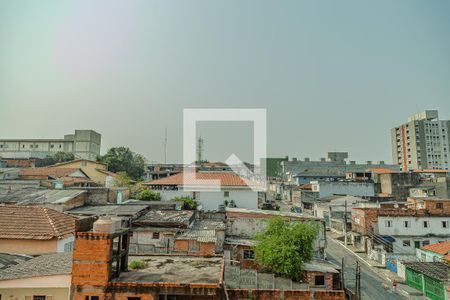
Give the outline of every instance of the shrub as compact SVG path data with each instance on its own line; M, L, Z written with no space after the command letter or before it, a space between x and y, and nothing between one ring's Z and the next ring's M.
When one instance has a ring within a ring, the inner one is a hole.
M161 198L160 194L151 190L146 189L141 191L137 194L136 199L141 200L156 201L160 201L161 199Z
M196 210L198 206L198 202L195 200L188 197L177 197L173 199L174 201L183 202L183 209L192 210Z
M147 265L148 264L144 261L140 260L134 260L136 261L132 261L129 265L130 268L133 269L142 269L146 267Z

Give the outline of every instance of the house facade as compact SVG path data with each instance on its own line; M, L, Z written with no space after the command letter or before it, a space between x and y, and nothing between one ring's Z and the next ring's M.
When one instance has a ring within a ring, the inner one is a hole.
M201 205L203 210L208 211L218 210L222 206L232 205L238 207L254 209L258 208L258 200L259 192L253 190L238 176L230 172L196 172L195 177L198 182L194 182L188 179L186 182L182 172L171 176L143 183L150 189L160 193L162 201L170 201L177 197L188 197L197 200ZM211 180L220 183L220 187L218 190L216 186L211 184Z

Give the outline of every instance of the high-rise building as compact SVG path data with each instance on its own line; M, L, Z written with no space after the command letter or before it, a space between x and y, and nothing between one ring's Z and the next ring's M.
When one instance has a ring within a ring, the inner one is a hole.
M418 169L450 169L450 120L439 120L438 110L428 110L413 115L409 117L407 123L391 129L392 154L394 163L399 165L403 171Z
M75 130L75 133L66 135L61 139L0 139L0 157L7 158L44 158L57 152L64 152L73 153L76 158L95 160L100 153L101 141L101 134L98 133L92 130Z

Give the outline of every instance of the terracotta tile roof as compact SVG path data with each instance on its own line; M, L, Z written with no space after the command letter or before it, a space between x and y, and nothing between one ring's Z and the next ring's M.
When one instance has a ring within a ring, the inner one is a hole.
M69 164L76 162L86 161L87 162L91 162L93 163L102 165L107 166L107 164L105 163L93 160L85 159L77 159L73 160L64 162L57 163L52 166L61 166Z
M247 186L247 185L242 178L232 173L228 172L198 172L194 174L196 175L196 180L204 180L202 181L211 180L220 180L222 186ZM183 172L164 178L146 182L143 184L148 185L200 185L188 179L188 181L184 183L183 176ZM208 183L204 182L204 186Z
M306 184L304 184L300 186L300 189L305 190L312 190L312 184L308 183Z
M64 238L66 235L74 232L76 218L45 207L37 206L17 206L0 206L0 239L26 239L47 240L55 238Z
M82 171L78 168L69 168L49 167L41 167L37 168L29 168L23 169L19 172L21 177L34 176L49 176L57 178L66 177L73 173L77 171Z
M117 174L113 172L109 171L96 168L96 171L106 174L106 175L114 177L118 175Z
M430 251L439 254L444 255L449 253L450 251L450 241L444 241L446 242L437 243L424 246L420 249Z
M446 254L443 258L442 257L443 261L450 263L450 254L449 254L447 256Z

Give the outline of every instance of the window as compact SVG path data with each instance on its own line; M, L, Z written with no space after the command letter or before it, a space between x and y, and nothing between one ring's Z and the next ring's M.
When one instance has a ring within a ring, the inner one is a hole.
M392 227L392 221L390 220L386 220L385 223L385 227Z
M439 202L437 203L436 204L436 209L442 209L443 207L443 203Z
M323 275L316 275L315 278L315 286L321 286L325 285L325 276Z
M444 228L448 228L448 221L442 221L442 227Z
M420 245L420 241L414 241L414 247L416 248L420 248L421 246Z
M229 197L229 191L224 191L224 197Z
M85 300L99 300L99 296L87 296L86 295Z
M51 144L50 147L52 150L54 148L54 144Z
M408 221L404 221L404 226L405 228L409 228L410 226L410 222Z
M42 295L35 295L37 296L33 296L33 300L45 300L46 297Z
M410 240L403 240L403 247L410 247L411 245Z
M430 241L429 240L425 240L422 242L422 246L425 246L430 244Z
M64 252L72 252L73 250L73 248L74 242L72 241L69 242L64 244Z
M243 259L246 260L254 260L254 250L248 249L244 249L243 252Z
M131 300L141 300L141 298L139 297L129 297L126 299Z
M62 147L60 144L59 146L60 150Z
M153 232L152 239L160 239L160 233L158 232Z
M423 226L424 228L428 228L429 226L429 222L427 221L423 221Z

